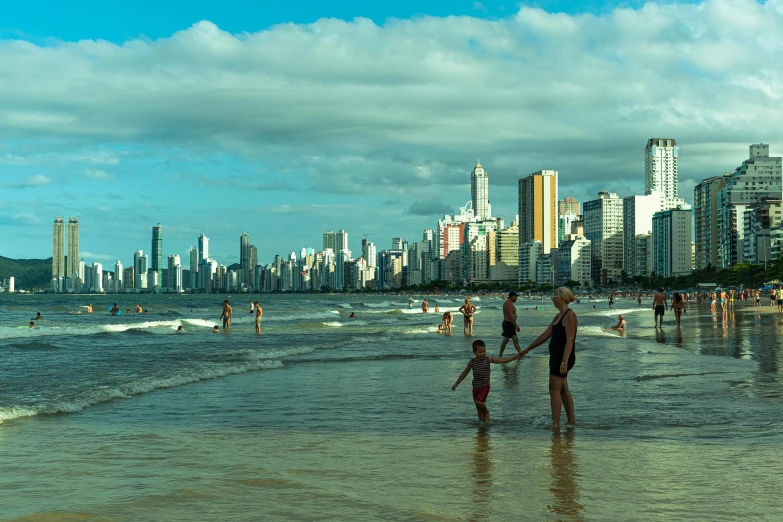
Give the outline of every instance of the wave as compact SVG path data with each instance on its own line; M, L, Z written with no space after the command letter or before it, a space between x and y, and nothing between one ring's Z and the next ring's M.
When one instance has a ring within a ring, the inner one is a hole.
M209 380L247 372L282 368L284 365L280 359L314 352L315 348L311 346L297 346L288 349L268 351L245 350L232 354L241 357L239 361L229 364L204 366L188 371L183 371L167 377L148 377L116 386L101 389L91 388L89 392L82 397L70 400L58 401L50 401L34 406L20 406L0 407L0 423L15 419L43 414L74 413L94 405L113 400L127 398L159 389L170 388L204 380Z
M389 303L362 303L365 307L372 308L387 308L391 306L396 306Z

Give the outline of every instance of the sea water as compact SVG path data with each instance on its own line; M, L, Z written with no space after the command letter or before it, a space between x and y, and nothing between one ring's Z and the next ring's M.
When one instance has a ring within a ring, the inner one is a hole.
M531 520L781 520L783 389L780 366L783 316L740 306L724 318L692 304L678 332L669 313L663 329L655 331L649 302L639 309L634 301L572 305L579 319L575 367L569 375L578 425L552 430L547 386L549 353L543 344L522 361L493 366L489 404L492 425L480 426L470 395L470 376L454 391L449 390L471 357L471 340L485 339L490 356L498 354L503 299L485 296L477 300L474 338L465 337L457 314L451 336L436 333L441 314L421 314L419 296L410 310L406 296L259 295L264 311L262 334L256 336L248 296L104 296L2 295L0 299L0 513L2 520ZM541 333L557 313L549 301L517 300L523 348ZM232 330L211 333L227 297L235 307ZM430 296L430 310L457 310L461 296ZM624 313L629 327L624 337L600 329L616 323L616 314ZM125 314L116 318L105 311L116 301ZM45 317L32 329L24 328L38 311ZM134 313L137 302L149 313Z

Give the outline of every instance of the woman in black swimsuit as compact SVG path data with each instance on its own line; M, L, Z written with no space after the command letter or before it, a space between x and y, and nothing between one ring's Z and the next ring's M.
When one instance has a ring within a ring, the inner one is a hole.
M560 287L555 290L552 299L553 303L559 312L544 332L521 353L523 357L531 350L549 340L550 357L549 362L549 388L553 427L559 427L561 408L565 407L567 418L569 424L575 424L574 402L568 387L567 373L575 364L574 345L578 323L575 313L568 307L569 303L574 302L575 297L571 290L566 287Z

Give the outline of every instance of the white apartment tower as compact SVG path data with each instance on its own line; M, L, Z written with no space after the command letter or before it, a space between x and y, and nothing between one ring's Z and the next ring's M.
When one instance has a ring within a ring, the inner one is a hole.
M645 194L649 195L655 191L663 192L666 198L678 198L678 147L675 140L670 138L650 138L647 143L645 150Z
M480 220L485 220L491 218L491 208L488 197L488 174L478 161L471 174L471 202L475 217Z
M591 263L592 279L594 284L605 285L611 281L620 282L624 259L623 244L624 240L623 217L623 202L616 194L607 192L598 192L599 199L583 203L584 229L584 235L591 243Z

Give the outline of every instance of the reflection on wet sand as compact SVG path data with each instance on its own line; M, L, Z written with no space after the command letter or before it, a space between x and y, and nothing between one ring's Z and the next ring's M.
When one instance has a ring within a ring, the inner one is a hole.
M506 389L514 389L518 387L518 373L520 364L520 360L515 362L516 363L501 365L501 369L503 377L503 384Z
M663 344L667 343L666 342L666 336L664 331L663 328L660 328L655 330L655 337L657 342Z
M572 449L574 437L574 433L571 429L563 433L556 429L552 435L552 443L550 456L552 465L551 473L552 479L552 484L550 488L554 498L554 503L548 506L551 512L560 516L559 520L572 520L579 521L583 520L582 513L584 507L579 502L579 477L578 464Z
M473 501L473 513L469 520L490 520L492 511L490 501L493 484L492 475L491 445L489 436L486 427L481 427L477 433L473 450L473 471L472 475L473 491L472 499Z

